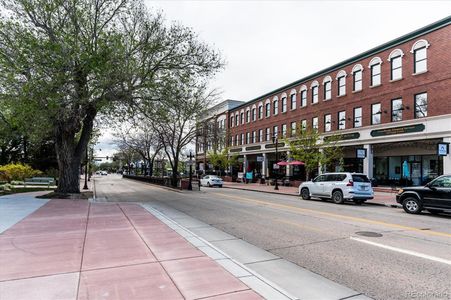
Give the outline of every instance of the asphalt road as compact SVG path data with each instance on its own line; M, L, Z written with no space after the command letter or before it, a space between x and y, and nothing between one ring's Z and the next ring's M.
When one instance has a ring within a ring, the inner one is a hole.
M408 215L401 209L369 205L356 206L352 204L338 205L318 200L303 201L295 197L219 188L203 188L201 192L176 192L129 180L123 179L115 174L95 179L97 197L106 201L159 202L174 208L232 235L238 237L336 282L376 299L451 299L451 216L434 216L427 213L420 215ZM369 231L370 237L360 234Z

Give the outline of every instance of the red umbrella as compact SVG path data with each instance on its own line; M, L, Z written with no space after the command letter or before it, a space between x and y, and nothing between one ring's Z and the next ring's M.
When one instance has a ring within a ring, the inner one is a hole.
M281 161L277 163L277 165L282 166L287 166L289 163L285 161Z
M305 163L301 161L293 161L288 164L292 165L305 165Z

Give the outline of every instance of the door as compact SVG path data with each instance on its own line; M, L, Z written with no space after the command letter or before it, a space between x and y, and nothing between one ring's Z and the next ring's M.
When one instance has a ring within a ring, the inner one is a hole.
M451 176L441 176L433 181L428 185L429 189L426 190L424 196L424 201L426 205L429 205L444 208L451 209Z
M311 194L314 195L323 195L324 191L324 186L326 178L326 175L318 175L313 181L311 187Z

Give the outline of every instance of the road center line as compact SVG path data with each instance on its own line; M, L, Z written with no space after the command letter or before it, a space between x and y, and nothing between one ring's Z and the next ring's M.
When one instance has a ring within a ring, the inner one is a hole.
M451 234L443 232L433 231L425 231L420 228L418 228L396 224L362 218L358 217L354 217L332 213L310 209L302 208L297 207L288 205L275 203L243 197L234 196L222 193L217 192L213 194L215 194L228 198L234 199L241 202L245 202L263 205L269 206L270 207L288 210L291 212L295 211L300 212L304 212L322 215L337 219L341 219L359 222L367 224L380 225L392 228L396 228L411 231L419 232L426 235L433 235L438 236L451 237Z
M378 247L394 251L401 253L410 255L430 260L446 264L451 265L451 261L449 260L443 259L438 257L432 256L414 251L399 248L390 246L383 244L374 242L359 238L351 236L350 239L356 241L364 243Z

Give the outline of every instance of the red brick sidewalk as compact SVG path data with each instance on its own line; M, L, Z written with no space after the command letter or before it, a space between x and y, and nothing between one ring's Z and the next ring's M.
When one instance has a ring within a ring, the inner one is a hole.
M90 204L86 201L52 200L32 214L0 235L0 300L39 299L128 299L261 299L261 297L170 228L140 206L133 204Z
M293 196L298 196L298 187L279 186L279 190L274 190L274 186L266 185L267 184L252 183L248 184L232 182L224 182L223 187L228 188L253 191L269 193L278 194L288 195ZM389 206L399 206L396 202L394 193L388 192L375 191L374 195L374 199L368 200L367 203Z

